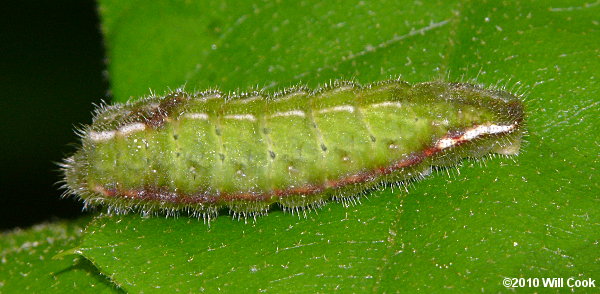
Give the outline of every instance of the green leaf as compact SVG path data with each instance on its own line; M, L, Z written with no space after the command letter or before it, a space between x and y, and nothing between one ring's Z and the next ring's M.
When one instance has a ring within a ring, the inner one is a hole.
M409 193L388 189L371 194L362 204L346 208L340 203L329 203L324 209L298 217L278 211L247 223L222 216L209 226L191 218L142 218L136 215L98 217L88 228L79 251L124 290L135 292L266 290L304 292L384 292L452 289L460 291L503 292L502 279L555 277L584 279L600 277L600 205L598 173L600 40L599 6L572 1L452 2L448 1L404 3L396 1L289 1L279 2L215 1L211 3L164 1L126 3L112 0L102 0L100 6L107 45L112 89L117 101L183 86L190 90L218 87L225 91L258 87L274 90L300 83L316 86L332 79L354 79L364 83L401 75L411 83L436 79L473 81L502 86L527 95L529 134L521 156L513 159L493 158L482 162L466 161L463 168L443 170L409 187Z
M79 250L82 255L87 257L104 272L111 272L115 282L125 289L135 292L159 289L169 292L177 290L196 292L202 290L213 292L219 289L230 292L248 289L262 289L283 292L290 290L290 282L298 289L309 293L340 287L359 290L371 289L380 278L373 270L384 265L383 258L389 250L388 238L394 227L394 216L398 214L401 201L392 195L388 197L374 197L361 201L365 204L346 208L337 203L328 205L317 213L313 212L304 217L285 214L280 211L247 223L228 217L222 216L208 226L195 219L185 218L172 219L156 218L141 218L136 215L99 217L90 226L95 235L85 241Z
M82 226L89 222L88 217L75 222L67 223L41 224L27 230L19 230L3 233L0 239L0 248L4 248L0 254L1 267L0 274L0 293L59 293L72 292L117 293L121 292L88 261L80 256L75 255L55 256L60 252L74 247L79 243L82 232Z

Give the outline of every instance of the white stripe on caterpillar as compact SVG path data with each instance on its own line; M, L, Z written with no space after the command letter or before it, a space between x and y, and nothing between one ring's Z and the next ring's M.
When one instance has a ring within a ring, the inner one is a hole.
M233 114L231 115L225 115L224 118L225 119L244 120L255 121L257 120L255 116L251 114Z
M327 108L316 111L316 112L322 114L320 113L339 112L348 112L353 113L355 110L353 106L349 105L339 105L341 106L330 107L332 108Z
M305 117L306 115L304 111L298 110L289 110L291 111L281 112L277 112L268 116L268 118L283 117L296 116L301 117Z

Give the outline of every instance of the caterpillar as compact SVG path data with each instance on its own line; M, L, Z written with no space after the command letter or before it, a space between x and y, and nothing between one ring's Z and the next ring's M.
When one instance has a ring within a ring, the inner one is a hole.
M349 199L383 184L403 182L430 174L431 168L456 165L465 157L481 157L491 153L510 155L518 154L523 133L524 107L518 96L502 90L490 89L467 83L425 82L412 85L400 80L389 80L365 85L343 81L312 90L305 87L295 87L271 94L252 92L239 95L222 93L216 90L194 93L177 90L160 97L154 96L123 104L99 107L91 124L81 128L81 147L71 156L64 160L62 167L67 194L74 194L84 202L84 207L108 206L110 212L121 213L136 211L146 214L174 215L182 212L209 220L216 217L221 209L227 208L237 217L254 217L265 214L275 202L285 210L298 211L302 209L318 207L330 198Z

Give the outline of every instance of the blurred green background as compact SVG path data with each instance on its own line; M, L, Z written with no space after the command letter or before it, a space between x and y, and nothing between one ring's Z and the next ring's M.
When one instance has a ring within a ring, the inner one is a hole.
M4 4L0 12L2 23L0 37L0 87L2 96L0 100L2 147L0 186L0 231L18 226L26 227L39 222L61 218L73 218L81 213L81 204L71 199L62 199L58 197L62 192L55 183L61 179L56 163L65 155L73 152L77 138L72 128L81 123L90 123L94 103L98 103L106 96L108 87L107 79L103 76L104 64L104 55L96 3L90 0L59 0L55 1L14 1Z

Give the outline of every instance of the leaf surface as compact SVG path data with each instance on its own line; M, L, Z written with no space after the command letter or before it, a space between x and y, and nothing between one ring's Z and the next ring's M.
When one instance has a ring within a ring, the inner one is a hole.
M0 246L2 250L0 254L0 293L84 293L88 292L101 293L121 293L122 291L114 286L106 277L101 275L96 268L86 259L77 255L66 255L54 258L61 252L72 248L80 242L83 226L89 222L89 218L84 218L75 222L63 223L42 224L26 230L18 230L2 233L0 240Z

